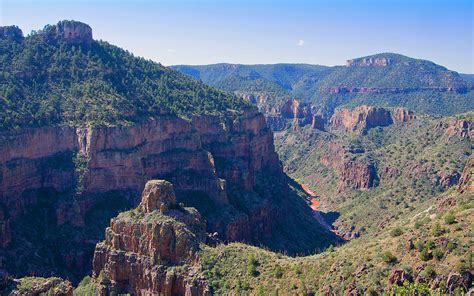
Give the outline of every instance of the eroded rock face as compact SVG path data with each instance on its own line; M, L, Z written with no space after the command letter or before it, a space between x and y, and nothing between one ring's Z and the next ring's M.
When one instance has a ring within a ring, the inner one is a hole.
M92 28L88 25L84 23L76 21L60 21L56 26L56 36L68 42L74 43L83 42L90 42L93 40L92 33Z
M448 120L450 121L440 122L437 127L437 128L444 129L446 134L450 137L454 137L455 136L460 137L466 139L473 139L474 137L474 122L469 120L453 118L454 119Z
M474 192L474 156L471 155L466 163L458 183L458 191L462 193L467 192Z
M107 295L113 288L121 293L131 293L135 295L209 295L209 289L204 277L200 274L197 254L199 243L205 240L205 226L198 212L193 209L163 209L163 205L172 206L175 201L174 191L171 183L161 180L153 180L146 183L139 209L123 213L112 220L110 226L106 231L106 238L104 242L97 244L93 262L93 275L102 295Z
M341 192L348 187L359 189L367 189L375 186L375 182L378 178L376 168L372 163L355 158L350 156L346 149L338 143L334 142L330 142L327 153L323 154L320 161L326 166L334 168L339 176L340 180L337 187L338 192Z
M326 119L320 114L316 114L312 116L312 121L311 125L313 129L323 130L325 129Z
M298 100L293 98L294 99L290 99L281 107L280 112L283 117L289 119L293 119L292 127L295 131L301 126L312 123L313 117L312 118L311 108L309 105L300 103Z
M392 60L389 58L377 58L371 57L369 58L363 58L347 60L346 66L348 67L355 66L387 66L392 64Z
M336 109L330 120L331 128L335 130L339 129L343 129L348 132L365 133L368 129L379 126L387 126L394 123L401 122L412 121L415 117L414 113L403 108L397 108L393 110L389 110L384 108L364 105L349 109L344 108Z
M406 271L402 269L393 269L390 273L388 282L390 286L394 285L403 286L403 284L405 281L412 282L413 280L412 276Z
M152 120L127 127L95 128L61 128L47 127L0 134L0 206L4 211L0 218L0 237L5 246L11 240L9 224L22 216L26 208L34 206L37 201L35 191L50 189L65 195L74 193L80 188L79 199L64 199L56 206L58 226L69 222L78 227L84 224L84 217L95 204L95 196L112 192L138 196L146 181L152 178L165 178L174 183L178 198L199 193L208 197L218 205L228 204L228 188L238 188L252 191L257 182L258 174L282 175L282 170L273 143L273 136L262 115L251 108L237 118L224 120L210 116L194 117L191 122L172 116L164 115ZM219 222L221 226L219 233L224 236L226 225ZM251 220L248 215L242 215L240 223ZM250 237L233 237L233 239L250 240ZM272 219L264 219L266 224Z

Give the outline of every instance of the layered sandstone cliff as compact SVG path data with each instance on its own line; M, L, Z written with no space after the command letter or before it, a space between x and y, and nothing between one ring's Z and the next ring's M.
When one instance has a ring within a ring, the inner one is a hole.
M199 243L205 241L205 227L198 212L191 208L182 208L177 203L172 184L162 180L153 180L146 183L142 196L142 200L138 208L128 212L122 213L111 221L110 227L106 228L106 240L96 246L93 263L93 273L100 295L108 295L113 291L117 293L131 293L135 295L204 295L211 294L208 285L200 272L197 254Z
M385 108L363 105L350 109L344 108L336 109L330 120L331 129L343 129L348 132L365 133L368 129L379 126L387 126L394 123L405 122L412 120L416 117L413 112L410 111L403 108L397 108L390 110Z
M372 163L354 157L340 144L336 142L331 142L328 146L328 151L321 156L321 163L326 166L334 169L339 177L339 181L337 185L337 191L341 192L348 188L363 189L367 189L375 186L378 179L376 168Z

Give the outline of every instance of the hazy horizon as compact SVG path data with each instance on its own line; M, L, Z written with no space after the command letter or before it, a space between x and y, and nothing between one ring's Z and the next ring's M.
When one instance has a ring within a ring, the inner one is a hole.
M473 5L471 1L461 0L448 1L404 0L375 1L371 0L352 1L344 0L330 1L326 0L312 1L221 1L211 0L155 1L144 0L138 1L84 0L66 1L0 0L0 25L18 25L27 34L64 19L72 19L89 24L93 29L95 39L101 39L128 50L136 55L150 59L168 66L181 64L200 65L221 63L242 64L265 64L298 63L329 66L344 65L346 60L385 52L391 52L415 58L429 60L461 73L474 73Z

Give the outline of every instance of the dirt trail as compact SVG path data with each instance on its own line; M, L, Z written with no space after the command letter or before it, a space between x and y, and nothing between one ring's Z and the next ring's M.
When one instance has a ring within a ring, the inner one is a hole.
M321 214L320 210L319 209L320 202L319 202L317 194L313 191L311 190L309 186L305 184L301 184L302 189L309 195L309 200L310 206L313 211L313 215L316 220L325 228L330 231L335 233L337 235L342 238L335 230L333 226L327 223L326 221Z

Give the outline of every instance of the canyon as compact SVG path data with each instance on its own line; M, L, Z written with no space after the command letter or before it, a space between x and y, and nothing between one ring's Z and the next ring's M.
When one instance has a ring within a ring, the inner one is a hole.
M87 213L96 206L97 201L112 193L114 199L124 198L130 206L136 204L136 197L146 181L152 178L165 178L174 183L178 200L186 200L190 196L203 196L204 202L221 207L233 208L227 193L235 188L250 192L254 190L259 174L266 174L277 179L282 177L281 168L273 146L273 139L262 115L253 110L248 110L238 119L222 122L216 117L194 117L192 123L176 117L164 115L153 120L129 127L95 128L57 128L51 127L27 129L12 133L2 133L0 171L0 180L2 211L1 241L4 248L8 247L12 239L12 226L19 220L28 218L28 208L34 207L38 200L38 195L45 190L53 191L63 198L51 201L56 209L56 226L71 225L79 229L84 227ZM278 216L279 211L268 203L256 204L252 212L242 213L232 210L235 219L217 215L209 219L207 231L218 233L220 239L227 241L239 240L257 242L260 236L271 235L273 222ZM79 268L86 268L87 264L81 263L84 259L75 259ZM195 198L193 202L199 205L202 201Z
M174 66L185 75L95 38L91 26L77 21L62 21L25 37L17 26L0 27L1 81L6 87L0 90L0 292L12 295L111 295L129 293L133 295L294 294L356 295L391 292L408 283L442 292L468 291L471 274L466 268L472 215L473 169L472 146L474 118L471 110L474 86L454 72L431 62L389 53L349 60L345 66L328 67L305 64Z

